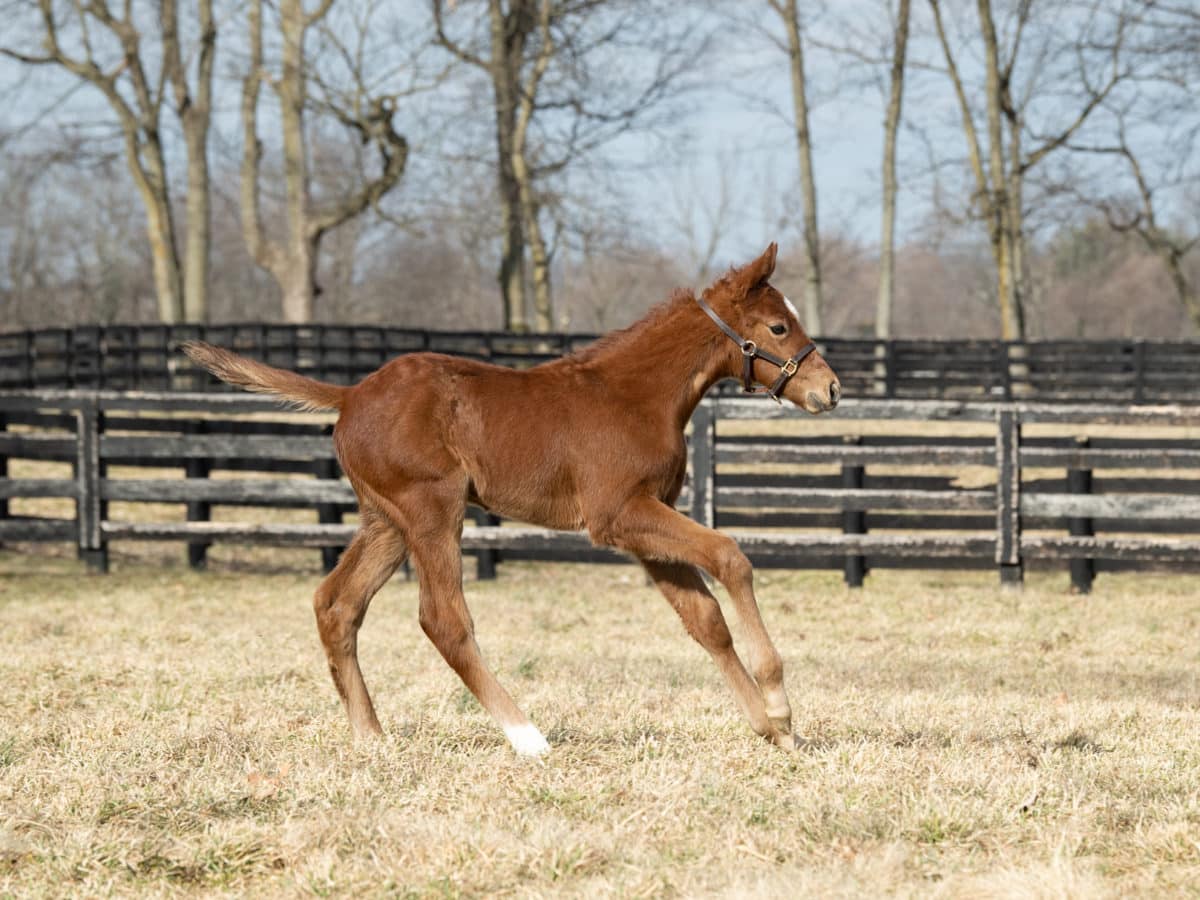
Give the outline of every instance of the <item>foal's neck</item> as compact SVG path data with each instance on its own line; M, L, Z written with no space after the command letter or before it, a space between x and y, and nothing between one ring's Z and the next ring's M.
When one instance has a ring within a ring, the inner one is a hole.
M640 400L639 406L660 408L673 425L682 430L706 392L720 379L734 375L736 348L712 324L691 295L680 294L629 328L607 339L590 362L633 401Z

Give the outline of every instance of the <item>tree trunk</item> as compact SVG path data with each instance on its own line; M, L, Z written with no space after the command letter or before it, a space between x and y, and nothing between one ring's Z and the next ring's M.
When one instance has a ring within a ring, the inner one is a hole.
M309 240L295 241L288 254L288 269L280 283L282 298L283 320L288 323L303 324L313 321L314 299L318 291L316 287L316 273L318 258L317 242Z
M243 139L239 197L242 232L249 253L257 265L267 271L279 282L283 271L283 248L267 236L263 227L259 205L262 145L257 132L257 109L261 85L265 76L263 71L262 0L250 0L247 15L250 60L248 73L244 76L241 103L241 124Z
M906 54L910 17L911 0L900 0L896 25L891 71L889 99L885 117L883 166L882 171L883 194L880 260L880 277L875 326L875 337L886 339L892 336L892 315L894 296L894 241L897 185L896 172L896 155L897 133L901 115Z
M989 138L989 180L991 191L989 223L993 252L997 266L997 288L1002 334L1004 340L1020 340L1024 338L1024 317L1018 292L1015 265L1017 253L1014 243L1014 215L1005 164L1001 106L1007 87L1001 81L998 40L989 0L976 0L985 54L988 134Z
M172 240L169 208L151 197L147 201L147 235L151 252L153 275L158 304L160 321L165 324L174 324L184 320L184 311L182 302L183 288L178 262Z
M788 41L791 79L803 209L805 258L806 262L804 302L805 329L813 334L819 334L824 330L821 319L822 293L816 186L814 177L801 26L796 0L786 0L784 5L775 7L784 20Z
M538 211L535 205L527 226L529 239L531 260L533 269L532 275L534 326L536 331L544 333L554 330L554 323L551 286L550 260L538 217Z
M513 332L522 332L527 330L525 315L525 292L524 238L519 211L519 202L515 204L509 192L513 186L506 182L505 174L501 173L502 248L498 276L502 298L504 322L502 327Z
M528 130L533 118L537 93L554 52L551 30L551 0L539 0L537 21L539 43L537 55L526 81L517 80L519 99L514 125L512 144L512 174L518 186L521 211L521 219L531 255L533 292L531 309L525 311L525 323L533 322L534 330L544 333L553 329L553 318L550 277L550 260L540 223L540 207L533 182L533 175L527 154Z
M186 148L187 188L185 203L184 288L183 295L184 317L188 322L206 322L208 314L208 291L210 270L211 195L207 149L211 112L211 98L217 36L211 0L198 0L198 14L200 31L196 89L194 95L189 87L180 45L177 0L162 0L160 5L163 39L163 74L173 91L176 112L181 124Z
M290 323L305 323L312 321L315 284L316 243L308 233L310 201L309 169L304 129L304 106L306 98L306 75L304 55L305 15L301 0L281 0L279 5L282 40L281 52L282 62L281 76L275 85L279 100L283 148L286 219L288 232L287 244L288 270L283 281L283 318Z
M202 323L208 321L208 292L210 268L211 212L207 143L208 125L207 120L201 125L185 125L185 140L187 151L186 239L184 261L184 317L187 322Z
M142 135L148 171L140 163L140 152L136 144L137 136L126 133L127 159L131 173L142 197L147 219L147 236L151 251L152 267L160 319L165 324L174 324L184 320L183 287L177 251L173 217L167 192L165 166L157 134Z
M498 275L504 315L504 327L511 331L527 331L529 323L526 314L525 247L520 185L513 170L517 106L517 81L524 51L525 29L518 27L511 30L501 0L489 0L491 49L490 72L494 95L498 160L498 191L501 203L502 251ZM509 15L519 15L523 12L519 1Z
M1013 166L1009 180L1008 231L1011 254L1011 297L1009 331L1020 341L1027 337L1027 314L1026 305L1030 298L1028 263L1023 213L1023 176L1020 163L1020 141L1014 136L1013 149Z
M540 209L535 196L528 165L524 157L523 129L519 128L518 132L522 139L518 141L519 149L513 155L513 170L520 192L522 221L529 248L532 267L532 298L525 290L524 302L532 301L531 307L523 310L523 328L518 330L527 330L530 322L534 330L543 333L553 330L553 318L549 255L539 219Z

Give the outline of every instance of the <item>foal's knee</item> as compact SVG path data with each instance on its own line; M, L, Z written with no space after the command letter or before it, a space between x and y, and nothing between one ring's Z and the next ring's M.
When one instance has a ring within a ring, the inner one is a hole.
M722 543L715 560L715 569L712 573L718 580L728 588L739 588L752 586L753 572L750 561L733 540L728 539Z

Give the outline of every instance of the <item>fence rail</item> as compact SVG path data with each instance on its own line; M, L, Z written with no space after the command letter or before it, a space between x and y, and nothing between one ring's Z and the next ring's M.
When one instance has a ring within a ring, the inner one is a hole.
M1064 565L1078 589L1088 590L1096 571L1133 566L1200 566L1200 405L1116 406L945 401L851 400L821 419L760 400L717 398L698 407L689 436L689 482L678 505L696 520L730 530L756 562L767 566L840 568L857 585L873 567L994 567L1005 582L1020 582L1027 565ZM212 543L234 542L321 548L328 567L353 533L354 494L336 468L328 417L282 411L272 400L241 394L40 390L0 393L0 542L72 541L92 567L104 570L114 541L163 540L187 543L189 562L201 566ZM464 533L464 548L477 556L483 576L506 558L611 560L616 554L592 546L585 536L502 524L480 512ZM293 511L259 521L230 521L227 511L244 506ZM74 503L73 516L46 514L47 504Z
M80 389L178 391L211 390L220 386L177 351L183 340L203 339L275 365L340 384L356 381L393 357L410 352L433 351L524 367L554 358L591 342L596 336L585 334L518 335L484 331L441 332L374 326L245 324L223 325L172 325L86 326L0 333L0 389ZM850 397L1049 402L1200 402L1200 343L1153 341L993 341L869 340L830 338L819 341Z

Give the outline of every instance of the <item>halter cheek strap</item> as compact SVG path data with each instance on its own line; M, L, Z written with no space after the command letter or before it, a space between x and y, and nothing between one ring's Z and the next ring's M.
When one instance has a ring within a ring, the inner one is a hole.
M696 302L722 331L741 348L743 359L742 376L744 393L751 394L764 393L780 403L780 394L788 382L797 372L800 364L807 356L816 350L816 345L811 341L787 361L759 348L753 340L744 339L725 322L701 297L696 296ZM754 387L753 362L758 357L780 369L780 374L770 387Z

